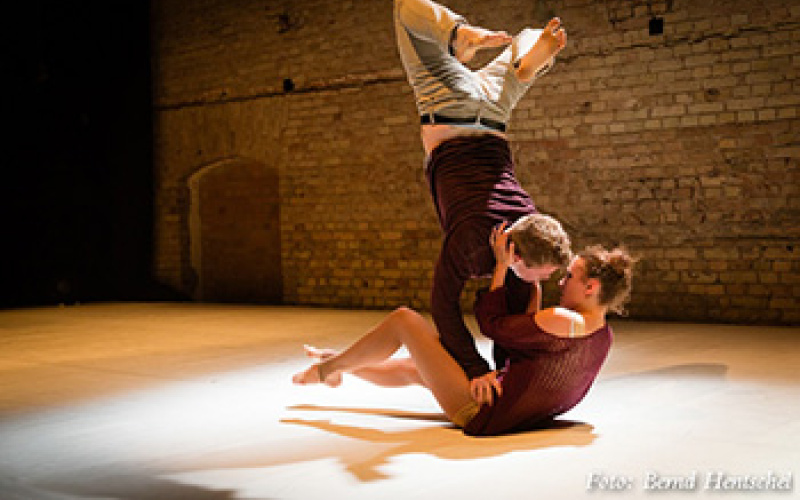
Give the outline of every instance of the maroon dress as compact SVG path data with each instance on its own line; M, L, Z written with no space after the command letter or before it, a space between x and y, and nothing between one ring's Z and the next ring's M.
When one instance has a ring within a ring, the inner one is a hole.
M553 335L542 330L535 322L532 314L509 314L506 291L502 288L481 295L477 300L475 313L482 332L507 351L508 361L498 374L503 393L490 405L483 405L478 414L463 428L466 434L475 436L500 434L534 428L571 409L584 398L597 376L608 354L614 336L610 326L606 325L584 337L566 338Z

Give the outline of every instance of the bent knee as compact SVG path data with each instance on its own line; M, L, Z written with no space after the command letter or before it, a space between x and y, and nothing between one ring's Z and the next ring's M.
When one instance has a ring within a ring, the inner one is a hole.
M406 323L417 321L423 317L414 310L406 306L399 306L391 313L398 321L402 321Z
M401 306L392 311L393 320L403 325L405 331L418 332L424 332L432 335L438 337L438 334L431 324L418 312L406 306Z

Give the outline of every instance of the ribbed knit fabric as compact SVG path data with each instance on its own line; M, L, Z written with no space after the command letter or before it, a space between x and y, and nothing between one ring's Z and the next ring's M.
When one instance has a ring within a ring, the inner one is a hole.
M431 298L431 311L443 345L462 367L470 378L482 375L490 370L489 364L478 354L472 334L465 325L460 304L460 297L466 281L471 278L488 276L492 271L496 262L488 240L492 229L496 224L506 221L512 223L522 216L537 212L533 202L514 176L514 165L508 141L491 133L480 136L457 137L443 142L433 150L428 160L426 171L434 203L444 235L441 251L434 272L434 280ZM530 286L518 280L519 293L528 295Z
M491 133L480 136L457 137L443 142L431 152L426 171L442 229L447 234L451 232L460 224L473 217L489 218L499 222L513 220L536 211L533 201L520 185L514 174L514 165L508 141Z
M464 428L465 434L477 436L495 435L534 428L571 409L584 398L597 376L608 354L613 338L612 330L608 324L585 337L569 338L558 337L544 331L536 324L532 315L523 314L509 315L508 310L506 291L502 288L481 295L476 302L475 314L482 332L506 350L510 356L506 365L499 374L503 394L496 398L493 405L483 405L480 411Z

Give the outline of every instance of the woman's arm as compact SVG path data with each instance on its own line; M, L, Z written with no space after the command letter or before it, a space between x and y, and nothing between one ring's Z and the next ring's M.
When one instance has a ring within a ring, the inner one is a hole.
M586 335L584 319L579 313L560 307L544 309L534 315L528 314L508 314L505 290L497 290L483 294L476 303L475 310L475 316L481 330L484 335L504 347L517 350L551 348L555 340L560 337L580 337Z
M482 294L478 299L475 306L475 317L483 334L503 347L514 349L525 349L543 346L552 341L552 337L544 333L537 326L531 314L508 314L507 297L504 289L499 289Z
M476 318L483 334L504 347L519 348L531 347L532 343L541 343L542 335L526 335L530 332L534 333L537 329L531 314L540 308L541 296L539 282L535 283L531 290L531 296L526 313L513 315L509 314L505 291L501 290L504 286L505 280L514 255L514 243L509 240L509 233L505 231L507 223L503 223L493 228L490 238L490 242L495 256L496 263L490 286L490 291L476 301L475 312Z
M532 283L530 300L525 315L509 315L505 294L502 290L508 270L514 256L514 243L509 241L509 235L505 230L506 223L493 228L490 238L496 261L489 292L480 297L475 308L475 315L483 334L503 346L520 349L540 347L552 341L554 337L569 337L586 335L584 318L577 312L558 307L541 310L541 286L539 282Z
M496 263L490 286L490 291L494 291L503 287L508 269L512 262L514 251L514 243L509 241L509 233L506 231L507 223L503 222L493 228L490 237L490 241L494 254Z
M509 267L512 263L515 249L513 242L509 242L509 233L505 231L506 222L493 228L490 240L495 257L496 263L493 273L490 287L490 291L496 290L504 286ZM531 287L529 302L525 312L528 314L533 314L541 310L541 286L538 280L530 283Z

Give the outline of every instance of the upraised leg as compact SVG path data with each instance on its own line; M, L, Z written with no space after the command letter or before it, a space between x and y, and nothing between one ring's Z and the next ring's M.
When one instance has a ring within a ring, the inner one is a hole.
M446 414L452 419L463 407L471 402L469 381L465 373L441 345L435 330L432 325L419 314L407 308L399 308L391 313L377 326L344 351L312 365L306 370L295 375L292 380L298 384L325 383L334 385L338 374L377 365L386 360L402 346L406 347L413 360L424 385L429 388Z

